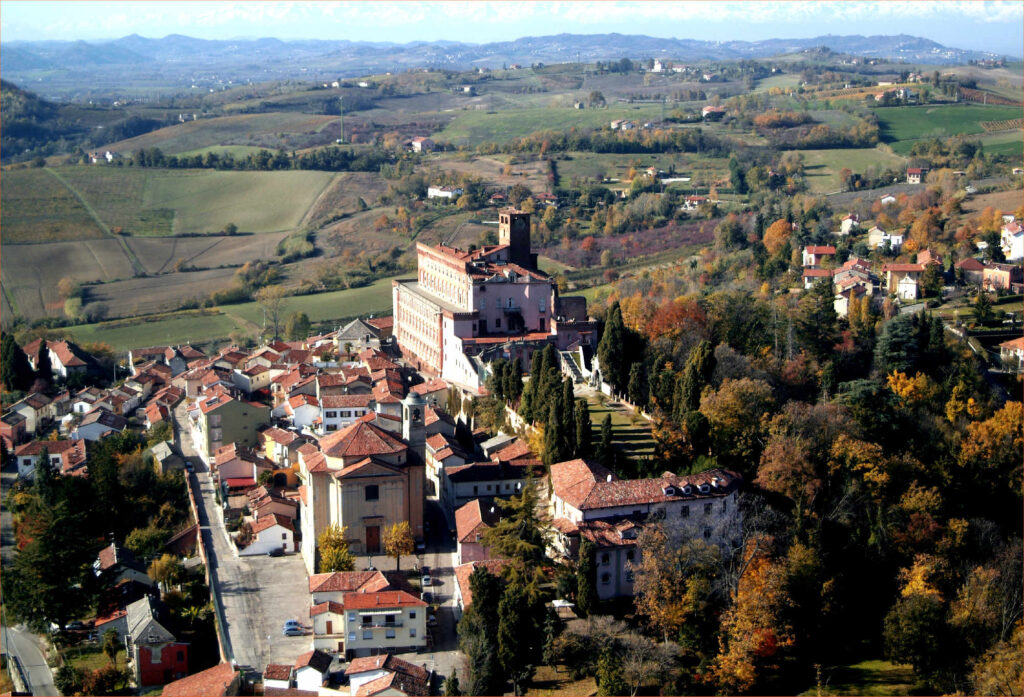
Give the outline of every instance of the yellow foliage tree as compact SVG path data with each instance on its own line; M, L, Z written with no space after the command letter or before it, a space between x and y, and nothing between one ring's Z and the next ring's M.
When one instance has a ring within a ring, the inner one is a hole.
M1022 464L1021 453L1024 449L1024 409L1021 402L1008 402L987 420L968 424L966 435L962 441L958 461L961 466L973 468L980 474L1000 474L1013 491L1020 492L1022 481Z
M772 223L764 233L763 243L769 254L774 255L780 251L792 233L792 225L783 218Z

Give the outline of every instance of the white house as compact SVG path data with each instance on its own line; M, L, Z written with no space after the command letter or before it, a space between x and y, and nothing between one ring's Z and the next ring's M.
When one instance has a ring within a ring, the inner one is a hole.
M313 605L310 612L313 621L314 645L343 654L348 659L373 653L418 651L426 647L426 602L404 591L396 590L343 593L341 602L330 600Z
M315 649L301 655L296 661L294 668L294 675L297 689L317 693L327 683L330 673L330 666L333 660L331 656L324 652Z
M271 416L289 420L293 426L300 429L311 428L320 419L320 404L315 396L301 393L292 396L286 401L272 410Z
M1024 370L1024 337L1020 337L1015 339L1001 343L999 346L1001 359L1004 365L1010 367L1017 372Z
M349 690L351 695L429 695L430 674L427 670L389 654L353 659L344 674L349 678Z
M73 432L71 437L77 440L81 439L88 440L99 440L111 433L121 433L127 428L128 424L126 419L103 408L98 408L86 414Z
M411 139L410 146L413 152L430 152L434 147L434 143L430 138L422 136L418 136Z
M868 247L871 249L877 249L884 248L888 242L889 249L894 253L899 253L904 240L904 235L896 233L889 233L879 227L875 226L869 230L868 237Z
M321 433L326 433L339 430L351 424L364 415L374 411L375 400L373 394L325 394L320 397L321 415L321 422L317 430Z
M263 673L263 683L264 689L268 688L277 689L289 689L291 686L292 670L292 666L284 664L268 664Z
M802 254L802 266L807 267L816 267L821 265L827 257L836 255L836 247L829 245L825 246L817 245L804 246Z
M843 218L840 225L840 234L844 236L846 235L850 235L855 228L859 227L859 217L855 214L849 214Z
M427 198L438 198L453 199L463 195L463 189L458 187L452 187L440 186L442 187L429 186L427 193Z
M916 301L918 297L918 285L917 280L909 275L905 275L898 281L897 288L897 297L902 300L909 301Z
M84 464L86 456L85 442L73 440L59 440L55 441L32 441L21 445L14 452L17 465L19 478L34 478L37 461L43 450L46 450L51 468L58 470L69 470L79 464Z
M1024 258L1024 229L1018 221L1012 221L1002 226L1001 233L1001 246L1007 260L1012 261Z
M258 519L250 524L254 537L249 545L239 551L239 556L247 556L264 555L275 549L280 549L286 553L295 551L294 536L294 526L288 518L275 513L271 513Z

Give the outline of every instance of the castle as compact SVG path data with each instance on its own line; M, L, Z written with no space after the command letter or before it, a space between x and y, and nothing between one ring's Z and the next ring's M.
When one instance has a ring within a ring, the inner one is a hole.
M517 359L526 371L533 352L551 343L559 350L570 350L582 345L596 347L596 324L587 317L585 297L559 297L554 279L537 269L537 255L530 250L531 214L513 208L499 211L499 243L468 251L444 245L429 246L417 243L418 279L393 281L394 334L404 357L421 371L434 374L470 393L480 394L486 375L485 364L500 358Z

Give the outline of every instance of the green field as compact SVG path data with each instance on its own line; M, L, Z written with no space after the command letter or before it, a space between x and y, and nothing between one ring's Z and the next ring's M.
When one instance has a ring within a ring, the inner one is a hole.
M0 189L0 224L4 244L33 243L93 239L99 239L105 236L87 210L73 193L49 172L43 169L6 170L3 175L3 185Z
M496 112L480 111L463 111L442 131L436 135L436 139L448 141L454 144L475 146L484 142L496 142L501 143L542 130L568 130L572 128L597 128L608 125L614 119L628 119L643 121L660 119L661 106L644 104L633 107L615 106L605 109L583 109L542 107L504 110Z
M150 321L119 321L77 326L69 330L78 342L104 342L119 351L142 346L188 342L203 343L216 340L227 340L231 333L237 331L253 336L263 322L263 309L258 303L251 302L215 308L219 314L172 313ZM377 315L389 313L392 306L390 277L364 287L313 295L287 297L282 305L281 328L287 315L295 311L305 312L314 323L332 320L342 321L359 316Z
M904 167L906 163L906 159L875 148L864 148L862 149L837 149L805 150L799 151L804 156L805 166L805 177L810 190L815 193L832 193L840 191L839 171L845 167L856 173L864 173L868 167L874 166L881 170Z
M727 158L702 158L694 154L615 154L580 152L570 152L569 159L557 161L558 172L564 186L570 184L573 177L594 179L600 174L607 178L620 180L611 184L612 188L622 188L628 186L626 178L632 165L638 170L653 166L665 172L674 171L676 176L688 176L703 183L706 189L707 182L726 176L728 172ZM693 183L687 184L681 183L677 186L692 187Z
M906 154L916 140L937 137L946 137L958 134L978 134L983 132L980 121L996 121L1020 118L1021 112L1020 107L992 106L969 104L957 104L938 106L917 106L878 108L873 110L879 121L882 141L892 144L894 152Z
M588 396L587 398L591 422L594 429L594 442L598 440L601 425L606 416L610 414L613 434L613 442L618 449L630 458L651 457L654 452L655 445L651 432L650 423L644 418L614 400L606 399L603 406L595 396Z
M799 73L788 73L784 74L779 74L759 80L754 92L765 92L774 87L783 88L796 88L801 83L801 77Z
M877 696L882 697L899 695L918 694L915 690L915 679L911 667L880 660L869 660L846 666L835 666L823 668L821 679L822 683L820 693L816 685L802 693L802 697L813 697L818 694L842 696L849 695Z
M204 155L208 153L212 153L221 156L229 154L236 159L241 159L251 154L258 153L262 148L254 146L242 145L215 145L217 146L204 147L180 153L180 157L199 155Z
M119 227L134 236L166 236L174 234L219 231L229 223L235 223L242 232L276 232L294 229L333 177L333 173L308 171L263 172L199 170L173 170L86 166L60 168L60 172L84 197L109 228Z
M1014 156L1018 158L1024 157L1024 135L1019 131L1010 131L987 134L980 137L985 153Z

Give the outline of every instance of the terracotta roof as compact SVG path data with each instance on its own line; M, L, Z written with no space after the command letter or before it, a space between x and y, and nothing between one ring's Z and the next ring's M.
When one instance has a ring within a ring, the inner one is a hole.
M960 261L955 264L955 268L958 268L970 271L980 271L984 270L985 266L980 260L970 257Z
M78 428L89 425L94 423L98 423L107 428L120 431L126 429L128 424L126 419L103 408L99 408L87 413L79 424Z
M292 670L292 666L284 664L268 664L263 673L264 680L290 680Z
M311 606L310 613L311 618L328 612L339 615L344 614L344 607L339 603L332 601L328 601L315 605Z
M1004 342L999 345L1000 348L1006 348L1012 350L1024 350L1024 337L1020 337L1015 339Z
M316 397L312 395L302 394L291 396L288 403L291 407L296 408L306 405L319 406L319 403Z
M833 271L828 269L810 268L804 268L802 275L804 277L830 277L833 275Z
M523 458L535 459L536 455L532 451L528 443L523 439L517 438L491 455L491 459L496 462L508 462Z
M67 440L58 440L56 441L32 441L24 444L15 449L14 454L17 456L38 456L45 447L50 455L58 455L68 450L75 448L77 443L81 443L81 441Z
M315 574L309 577L309 593L324 592L346 592L361 591L370 592L388 589L388 581L380 571L352 571Z
M391 655L354 659L346 671L346 675L368 672L382 669L389 672L385 675L362 684L357 690L356 695L374 695L387 689L397 690L407 695L425 696L429 694L429 672L425 669ZM352 670L354 664L357 670Z
M371 423L363 421L356 421L340 431L332 433L320 439L320 447L326 456L336 458L394 454L406 451L408 447L405 443L389 432Z
M424 426L429 426L440 421L455 427L455 421L446 411L438 407L427 406L425 410Z
M293 432L276 427L270 427L261 432L265 440L271 440L282 445L289 445L300 437Z
M279 525L293 532L294 528L292 521L287 518L276 513L271 513L260 518L250 525L254 535L275 526Z
M230 686L239 677L239 672L230 663L222 663L211 668L167 684L163 687L162 696L167 697L195 697L201 695L205 697L218 697L228 694Z
M434 378L429 381L414 386L410 388L410 391L422 395L442 390L447 390L448 384L439 378Z
M636 535L639 531L639 527L635 521L625 518L617 521L601 520L592 520L580 522L577 527L580 535L588 539L599 548L603 548L627 546L635 546L637 542ZM632 536L627 536L628 531L633 531Z
M394 320L393 316L373 318L365 320L366 323L380 330L383 330L388 328L392 328L394 324Z
M425 607L427 603L405 591L389 591L367 592L344 593L342 604L345 609L360 610L379 608L404 607Z
M496 576L500 574L502 570L510 561L506 559L489 559L491 560L476 561L456 566L454 571L455 577L462 597L463 609L468 608L472 602L472 594L470 581L470 577L475 569L479 567L483 567L490 573Z
M374 400L373 395L369 394L343 394L339 395L323 395L320 400L322 408L339 408L368 407Z
M834 255L836 252L836 247L828 245L823 246L815 245L809 245L811 246L806 246L804 251L809 254L820 255Z
M915 263L891 263L882 265L882 272L923 272L925 269L923 265Z
M485 530L495 525L501 519L500 510L495 503L482 503L480 499L474 499L455 511L456 529L457 533L456 538L459 543L473 543L477 541L477 536L482 535Z

